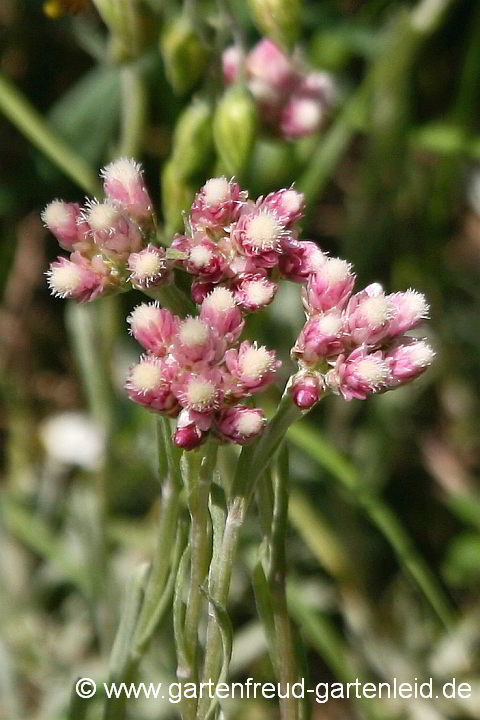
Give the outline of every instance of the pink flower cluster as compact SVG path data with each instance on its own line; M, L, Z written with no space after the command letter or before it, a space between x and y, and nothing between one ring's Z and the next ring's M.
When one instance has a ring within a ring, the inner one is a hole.
M253 202L238 184L223 177L217 177L207 181L195 198L191 211L185 222L185 234L175 236L172 247L182 259L177 260L177 265L194 276L192 287L192 297L198 304L219 284L229 287L233 292L237 305L245 311L255 311L263 308L273 301L278 286L277 281L281 276L302 283L324 259L324 255L314 243L298 241L299 231L297 221L303 216L304 204L303 195L292 188L274 192Z
M292 379L289 388L295 403L303 409L310 409L328 389L348 400L365 399L372 394L396 388L418 377L432 362L435 353L426 341L412 338L405 333L418 327L428 315L428 307L425 297L414 289L387 295L378 283L371 284L361 291L353 294L355 276L351 267L344 259L325 257L322 265L309 278L303 290L303 300L307 316L307 320L292 350L292 357L298 359L300 370Z
M305 72L300 63L286 54L269 39L262 39L245 57L241 49L235 45L224 50L223 61L224 80L226 84L234 83L244 72L248 87L255 99L265 124L278 134L286 138L292 139L311 135L320 129L334 100L334 86L331 76L324 72Z
M221 440L245 444L259 436L263 430L266 420L262 410L244 404L245 400L271 384L280 365L275 356L275 352L248 341L238 342L246 321L231 289L219 285L206 295L199 308L199 314L182 319L155 303L145 303L136 307L128 319L132 334L147 352L131 369L126 385L130 398L154 411L178 418L173 441L180 447L189 450L201 444L211 431Z
M122 158L106 166L102 171L106 199L102 201L88 200L82 209L78 204L55 200L46 207L41 216L46 226L54 235L62 248L70 253L69 258L62 256L52 263L47 274L50 288L56 296L86 302L105 295L135 287L143 290L170 282L172 278L171 265L166 258L165 250L149 243L154 237L153 209L140 166L131 159Z

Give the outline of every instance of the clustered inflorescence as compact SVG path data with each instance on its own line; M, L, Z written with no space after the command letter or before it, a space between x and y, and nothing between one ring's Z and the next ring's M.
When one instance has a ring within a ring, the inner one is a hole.
M128 318L131 332L147 353L131 368L126 387L131 399L155 411L177 419L174 443L188 450L200 445L211 431L221 440L244 444L259 436L267 422L262 410L251 406L250 398L273 382L280 364L274 351L241 338L247 314L263 309L273 301L281 278L301 284L307 320L291 353L300 368L290 380L287 388L298 407L308 411L328 390L351 400L398 387L420 375L431 362L434 354L427 342L404 335L426 318L429 309L423 295L413 290L386 295L380 285L374 284L354 294L355 277L347 261L326 256L314 242L299 240L298 222L304 211L303 195L290 187L252 201L236 182L223 177L209 179L195 197L190 213L185 219L185 233L175 237L169 250L158 245L155 219L140 167L131 160L120 159L103 170L106 201L89 201L82 210L77 204L55 201L45 208L42 219L71 257L55 260L47 274L53 294L86 302L105 294L135 287L155 299L162 288L173 282L175 268L192 274L191 292L198 314L182 318L155 301L137 306Z
M335 89L331 74L319 71L306 72L299 59L290 57L269 39L264 37L246 56L239 46L231 46L225 50L223 56L223 70L225 83L229 85L238 80L243 72L249 89L255 99L262 118L269 128L284 138L292 139L304 137L316 132L321 128L335 99Z

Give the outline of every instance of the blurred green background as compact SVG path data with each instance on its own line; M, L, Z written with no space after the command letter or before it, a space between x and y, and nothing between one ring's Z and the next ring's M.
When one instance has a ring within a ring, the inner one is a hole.
M318 0L304 3L298 22L298 40L311 67L331 71L338 86L338 103L321 134L289 144L258 130L243 182L255 196L296 182L310 201L303 236L354 263L361 282L381 281L389 292L413 286L426 293L432 307L428 333L438 355L433 368L416 384L368 401L347 403L331 397L290 431L292 487L288 552L290 610L303 641L310 682L434 678L439 684L455 678L472 684L471 699L335 701L313 706L313 717L429 720L480 718L480 529L479 442L480 326L479 317L480 219L480 4L475 0ZM167 230L178 224L179 210L208 176L223 166L209 152L188 179L177 176L171 138L178 116L201 91L205 76L194 77L198 63L189 58L187 86L173 89L165 33L183 9L173 0L125 1L138 14L127 39L106 28L90 2L65 3L79 11L52 19L35 0L0 0L0 281L1 503L0 526L0 718L66 719L72 680L83 675L104 680L124 590L138 565L151 558L159 503L152 416L127 401L122 389L126 370L138 354L123 319L140 298L133 293L79 309L50 297L43 274L57 253L56 243L41 226L39 211L56 196L73 202L93 191L97 169L121 152L140 158ZM231 616L236 634L231 677L270 680L272 673L250 583L259 540L259 523L253 508L243 538L231 595ZM184 8L217 67L220 48L231 41L232 15L250 47L262 33L242 0L231 3L199 1ZM249 333L277 348L285 362L284 380L292 369L287 357L303 322L298 287L286 283L272 307L252 318ZM142 680L173 680L175 667L171 620L168 615L142 666ZM227 706L232 718L277 718L274 702L244 701ZM175 707L159 701L131 701L128 716L137 720L172 716ZM100 702L81 708L88 718L101 718ZM62 9L60 1L47 7L51 15Z

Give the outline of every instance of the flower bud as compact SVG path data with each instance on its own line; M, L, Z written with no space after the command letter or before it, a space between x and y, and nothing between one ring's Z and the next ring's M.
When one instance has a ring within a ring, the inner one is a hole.
M241 189L237 183L228 180L223 176L209 179L196 195L191 212L192 223L194 227L207 228L213 231L217 231L223 235L226 227L237 219L243 204L247 199L247 193Z
M321 373L301 371L293 377L289 387L289 391L292 396L293 401L301 410L310 410L321 398L324 388L324 383Z
M69 203L59 200L54 200L45 207L41 214L41 218L45 225L55 237L62 248L66 250L70 250L75 249L75 244L79 242L78 227L77 222L81 214L80 207L77 203Z
M140 221L150 219L152 215L153 207L144 179L141 166L132 159L121 158L109 164L101 171L101 175L104 179L104 190L107 197L122 207L129 215Z
M327 384L334 393L341 394L347 402L353 399L365 399L370 395L388 387L393 382L388 361L385 360L381 351L369 354L365 348L361 347L356 349L347 357L340 354L334 368L327 373L326 378Z
M53 295L65 299L74 299L80 302L89 302L106 293L112 287L109 271L102 258L97 257L90 260L76 252L71 255L69 259L62 257L51 263L50 268L46 274L48 279L48 284Z
M207 363L215 359L220 351L219 345L219 341L212 331L208 324L198 317L187 317L180 323L176 337L174 338L173 353L178 362L186 365L201 362Z
M429 307L424 295L417 291L410 289L406 291L394 293L388 296L393 308L393 316L391 319L388 330L388 336L393 337L402 334L419 326L423 320L428 318L429 314Z
M274 210L278 216L287 227L299 220L304 215L305 204L304 195L292 188L270 193L262 202L261 206Z
M173 439L176 446L186 450L192 450L199 446L206 438L207 432L202 431L195 422L188 410L182 410L177 420L177 424Z
M280 48L268 38L262 38L248 54L246 62L246 69L249 82L253 82L253 86L258 88L262 85L270 90L271 97L281 98L293 89L298 80L298 74L290 57Z
M222 286L218 286L204 300L200 309L200 317L203 320L230 344L239 338L243 329L245 322L241 310L236 304L234 295L229 289Z
M435 353L425 340L411 340L399 345L386 353L386 358L390 365L393 385L406 383L416 378L424 372L433 361Z
M352 291L355 281L355 277L348 262L339 258L327 258L314 275L310 275L306 291L303 297L305 308L309 314L326 311L335 307L342 309L346 303Z
M222 375L218 369L205 368L197 372L183 373L173 384L172 389L180 404L183 408L189 411L190 417L201 431L208 431L214 422L214 414L221 406L223 402Z
M139 251L143 244L143 237L139 226L134 222L113 202L108 199L102 202L94 201L88 201L83 213L83 217L90 227L94 241L106 255L110 255L115 260L125 261L130 253Z
M165 249L151 245L144 249L137 253L131 253L128 258L128 268L130 271L130 280L133 286L139 290L143 290L165 284L171 281L172 273L166 258Z
M247 0L255 23L260 33L265 34L272 38L278 43L288 48L292 47L295 43L298 37L301 22L302 4L302 0Z
M222 411L216 423L216 430L223 438L237 444L244 445L259 437L266 425L266 419L262 410L258 408L252 408L245 406L237 405Z
M217 282L223 278L227 270L227 260L220 249L217 244L208 239L202 232L197 235L202 238L198 243L196 235L193 239L193 243L188 251L188 256L184 263L185 269L192 274L199 276L203 280Z
M179 177L188 181L194 175L201 172L208 164L213 152L212 119L212 111L209 103L203 100L194 100L181 114L177 121L173 136L173 153L172 160Z
M218 153L228 172L232 174L241 175L247 165L254 143L256 127L256 111L255 104L249 92L243 86L235 85L228 89L218 103L214 117L213 124L214 142Z
M142 303L135 308L126 320L130 326L130 331L134 338L147 350L158 356L162 356L166 355L178 330L178 318L172 314L169 310L162 308L156 303Z
M236 285L235 294L235 298L238 304L245 310L253 312L264 308L272 302L275 296L278 286L276 283L261 275L251 275L244 278Z
M288 233L282 220L275 211L268 208L257 207L251 212L243 212L232 231L231 238L241 254L254 258L256 266L268 268L276 266L279 261L279 256L284 242L288 237Z
M292 351L292 356L300 359L307 364L314 364L327 358L333 355L337 355L344 351L347 339L345 332L345 322L344 318L340 312L336 310L331 311L314 316L308 320L301 332Z
M394 312L393 304L385 294L382 287L376 283L367 287L363 291L352 296L348 303L346 311L347 321L347 326L352 342L357 345L366 344L374 345L387 335L389 323L393 316Z
M131 400L154 411L165 413L173 416L177 414L179 409L177 400L171 390L172 384L179 369L170 361L150 355L141 357L141 361L131 368L126 384L126 389Z
M194 87L202 76L208 60L208 50L199 37L188 18L184 15L179 15L168 26L161 39L161 51L164 62L166 76L176 94L184 94Z
M270 351L264 346L259 347L256 343L252 343L245 341L240 344L239 349L229 349L225 354L225 361L230 374L238 381L240 393L246 389L249 393L257 392L263 389L273 382L277 369L281 366L281 362L276 360L275 351Z

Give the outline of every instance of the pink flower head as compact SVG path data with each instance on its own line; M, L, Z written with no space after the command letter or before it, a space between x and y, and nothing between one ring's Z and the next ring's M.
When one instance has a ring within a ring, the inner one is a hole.
M251 408L247 406L236 405L221 412L216 422L216 429L222 438L240 445L244 445L259 437L266 425L266 418L262 410L258 408Z
M176 429L174 433L174 444L179 447L185 450L192 450L199 446L206 438L208 432L201 430L197 424L189 411L184 409L180 413L177 420Z
M390 321L394 315L394 307L390 299L385 294L380 284L374 283L351 297L346 308L347 326L352 342L357 345L365 344L374 345L387 335Z
M245 55L242 49L236 45L232 45L225 49L222 55L222 59L223 73L225 84L229 85L235 82L239 76L241 68L245 61Z
M82 220L86 221L91 229L93 240L106 254L110 254L115 259L126 260L130 253L139 251L144 243L140 227L126 215L122 211L113 201L108 199L102 202L94 201L88 201L82 215Z
M298 79L298 75L294 65L290 58L273 42L269 38L264 38L251 50L246 59L246 67L247 75L250 81L258 81L270 88L272 92L278 95L282 95L289 92L294 86Z
M131 216L139 220L151 219L153 206L146 186L140 164L131 159L121 158L107 165L101 172L104 182L105 193L108 198L121 206Z
M284 223L273 209L259 207L250 212L243 213L232 230L231 236L239 252L254 259L258 267L272 268L278 264L283 243L289 236Z
M386 358L390 365L391 376L392 376L392 385L403 384L416 378L423 373L432 362L435 356L435 353L429 344L424 340L414 340L410 338L405 338L406 342L399 345L386 353Z
M280 130L282 135L287 138L296 139L310 135L318 131L322 125L325 118L325 108L323 102L314 98L298 94L294 94L290 98L283 109L280 120Z
M289 387L289 391L292 396L293 401L301 410L309 410L321 399L324 389L324 381L321 373L302 370L292 377L291 383Z
M245 322L241 311L236 303L234 295L231 290L222 286L217 286L204 300L200 309L200 318L206 322L220 337L224 337L228 344L235 342L241 335Z
M127 320L130 325L130 331L134 338L146 349L158 356L163 356L167 354L178 331L179 319L168 310L160 307L157 303L142 303L133 310Z
M327 312L314 316L308 320L301 332L292 351L292 355L300 359L307 364L315 364L333 355L337 355L345 350L347 339L345 331L345 318L340 311L334 309Z
M329 310L335 307L342 309L346 303L353 289L355 281L355 277L352 271L351 266L348 262L339 258L327 258L315 274L310 277L304 297L304 302L307 312L311 314Z
M71 254L70 259L60 257L50 265L50 269L47 273L48 283L53 295L65 299L75 299L82 303L91 301L103 294L111 287L109 271L102 259L97 256L89 260L76 252Z
M282 221L287 228L303 216L305 207L305 201L303 193L298 192L292 188L270 193L271 194L267 195L260 206L274 210L276 214Z
M278 287L277 283L273 282L263 275L259 274L245 276L236 284L235 293L235 298L238 304L245 310L253 312L263 309L273 301Z
M404 292L399 292L389 295L389 299L393 306L393 310L394 314L389 325L388 332L389 337L400 335L419 326L429 315L429 306L424 295L416 290L410 289Z
M366 348L358 347L346 357L340 354L334 368L327 373L326 378L327 384L333 392L342 395L345 400L349 401L353 399L365 399L370 395L388 387L392 379L389 364L385 359L381 351L377 351L369 354Z
M279 268L283 275L291 281L303 283L307 281L309 276L317 272L325 263L327 257L313 241L297 241L286 249L280 258L279 264Z
M198 317L187 317L179 324L178 331L174 339L172 351L174 356L179 363L183 365L189 365L201 362L206 363L213 362L221 353L222 347L222 342L205 321Z
M59 200L54 200L45 207L41 214L41 218L45 225L55 237L62 248L69 251L79 249L77 245L84 242L83 234L79 232L78 221L81 213L80 206L76 203L69 203Z
M164 248L149 245L138 253L131 253L128 257L128 268L130 272L130 280L133 286L138 289L143 290L153 286L157 286L169 283L172 278L172 272L169 266Z
M232 348L225 353L225 363L231 375L237 380L238 388L241 394L248 393L257 392L263 389L273 382L277 369L281 366L281 362L276 360L276 356L275 351L268 351L265 346L258 347L257 343L252 343L249 341L245 341L240 344L239 349Z
M199 276L202 280L212 282L218 282L224 277L227 267L227 261L217 244L210 240L202 233L196 233L192 243L188 250L188 256L184 263L185 269L190 273ZM198 239L199 234L202 239Z
M173 391L181 406L189 410L192 417L202 430L208 430L211 426L213 419L213 413L221 407L223 399L222 374L218 369L206 368L200 371L184 373L173 383Z
M247 193L241 189L237 183L228 180L223 176L209 179L197 194L191 209L191 219L194 227L207 227L213 230L223 231L225 227L236 220L240 212L242 205L247 200Z
M179 408L177 400L172 392L172 384L178 372L176 365L168 360L151 355L144 355L139 362L131 368L126 384L126 389L131 400L154 411L168 414L172 416L178 414Z

